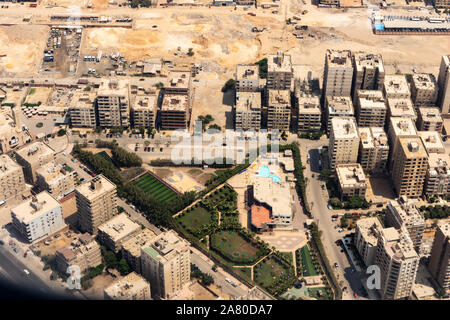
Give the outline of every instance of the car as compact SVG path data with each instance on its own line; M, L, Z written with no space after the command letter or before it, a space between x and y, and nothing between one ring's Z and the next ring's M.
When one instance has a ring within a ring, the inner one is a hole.
M338 215L332 215L332 218L337 219L338 217Z
M91 173L91 176L93 177L97 176L93 173Z
M344 231L344 230L345 229L341 228L337 231L340 233Z
M233 282L230 284L234 287L237 287L237 284L234 282Z
M225 281L229 283L231 283L231 280L229 278L225 278Z
M333 208L331 204L329 204L328 207L329 210L333 210Z
M27 252L25 252L23 256L25 259L27 256Z
M323 190L325 190L325 185L322 185L321 188Z
M132 138L132 134L129 134L129 138Z
M215 272L219 271L217 269L217 267L215 264L212 268L213 271Z
M163 150L162 146L160 149L160 152L164 151Z
M80 181L80 182L84 182L85 180L85 178L81 178Z
M352 214L353 216L357 216L360 214L357 212L353 212Z
M337 268L339 267L338 263L334 263L334 267Z
M26 269L23 270L26 275L30 275L30 272Z
M16 247L12 250L16 253L18 253L18 249Z

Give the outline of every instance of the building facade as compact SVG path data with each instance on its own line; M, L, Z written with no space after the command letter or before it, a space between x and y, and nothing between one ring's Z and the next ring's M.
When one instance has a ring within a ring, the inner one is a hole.
M267 123L267 127L269 130L278 129L276 130L288 131L290 127L291 116L290 90L268 90L268 100Z
M70 120L71 126L75 128L96 128L96 115L95 106L96 92L84 92L76 92L73 97L70 104L69 111L68 109Z
M154 232L149 229L145 228L130 238L122 242L122 255L124 259L125 259L132 269L136 271L137 273L141 274L141 259L140 261L141 253L141 248L143 247L150 246L152 241L156 236Z
M438 108L422 107L418 107L417 129L421 131L435 131L441 133L443 126L443 119Z
M101 83L97 93L96 104L96 112L99 126L107 128L120 127L130 127L130 105L129 100L130 94L130 90L128 81L124 80L110 79L112 80L106 80Z
M237 92L236 96L235 119L235 130L253 130L258 131L261 127L261 96L260 92L245 91L243 92Z
M353 52L353 64L354 72L353 87L354 97L358 90L382 90L384 82L385 72L382 56L379 54L371 54L363 52Z
M236 92L255 92L259 90L259 65L243 65L239 64L236 68Z
M367 186L366 178L361 165L357 163L351 164L338 164L336 167L336 172L341 200L347 200L353 197L358 197L364 199L366 194Z
M141 231L141 226L133 221L129 219L125 213L121 213L113 217L105 223L98 227L98 233L97 237L100 242L107 248L117 253L121 250L123 242L134 236Z
M354 110L352 101L349 96L325 96L325 109L327 120L327 131L329 134L331 127L331 120L335 117L354 117Z
M54 150L47 145L39 141L24 147L20 149L15 152L16 156L16 160L23 168L24 175L26 183L34 184L36 181L36 173L39 168L46 164L55 160L55 154Z
M137 95L133 105L131 111L133 126L136 128L155 128L156 124L157 110L157 95Z
M376 127L364 128L359 127L358 130L360 139L359 154L359 161L364 171L369 173L376 172L380 172L384 171L387 167L387 163L389 154L389 145L388 141L387 136L383 128Z
M26 189L25 183L25 179L23 174L22 167L20 166L7 155L0 155L0 201L6 200L10 198L16 197L24 193Z
M429 262L429 268L430 272L433 277L441 287L447 290L450 290L450 222L440 222L437 228Z
M343 50L341 51L328 49L325 56L324 79L323 88L324 96L350 96L351 94L353 75L353 69L351 53L349 50Z
M354 235L355 246L363 260L366 266L374 265L377 249L378 238L380 233L383 228L378 218L376 217L369 217L367 218L360 219L356 222L355 237Z
M268 60L267 83L266 82L267 89L280 90L290 90L293 73L292 67L291 56L285 54L281 51L278 51L276 55L269 55Z
M448 118L450 113L450 55L444 55L441 60L438 79L439 94L438 95L438 104L442 113L444 117Z
M438 96L438 86L435 78L433 74L419 73L415 73L412 75L411 90L411 97L413 102L416 107L421 106L433 106L436 104Z
M55 162L49 162L40 168L36 171L37 177L37 184L40 190L47 190L51 195L57 199L59 199L63 197L71 192L75 189L75 171L70 171L66 169L59 167Z
M331 122L331 127L329 143L329 161L331 169L334 170L338 164L356 163L357 162L360 139L358 135L356 122L353 117L334 117Z
M385 124L387 111L386 102L381 91L377 90L357 90L355 98L355 114L357 122L359 127L384 127Z

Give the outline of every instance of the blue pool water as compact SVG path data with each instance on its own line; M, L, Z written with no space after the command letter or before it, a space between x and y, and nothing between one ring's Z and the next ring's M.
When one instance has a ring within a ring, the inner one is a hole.
M280 182L281 180L282 179L278 176L277 176L270 174L270 168L267 166L263 166L259 168L258 175L264 177L272 177L274 183L275 182Z

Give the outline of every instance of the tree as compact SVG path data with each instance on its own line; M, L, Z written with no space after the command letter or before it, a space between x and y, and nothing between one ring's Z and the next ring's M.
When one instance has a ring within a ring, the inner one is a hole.
M269 59L265 58L261 60L255 63L255 64L259 66L259 77L263 79L266 78L267 78L268 64L268 60Z
M191 57L192 56L194 55L193 48L189 48L188 51L187 55Z
M437 292L438 296L441 298L445 296L446 292L447 291L443 288L439 288Z
M121 274L122 275L126 275L130 273L130 267L127 262L123 257L119 262L119 271Z
M207 286L209 286L209 285L214 283L214 280L212 276L208 274L203 274L202 279L202 283Z
M215 129L220 131L221 129L221 127L220 126L216 124L213 124L209 126L208 129Z
M57 133L58 136L62 136L66 134L66 130L64 129L60 129Z
M115 252L110 251L105 249L106 253L105 251L104 257L105 263L107 268L113 268L113 269L117 267L118 263L117 259L114 253Z
M324 170L321 170L320 174L320 178L326 180L328 180L330 178L331 174L331 170L327 169L322 169Z
M224 93L228 91L229 90L234 90L236 85L236 81L233 79L229 79L222 88L221 91Z

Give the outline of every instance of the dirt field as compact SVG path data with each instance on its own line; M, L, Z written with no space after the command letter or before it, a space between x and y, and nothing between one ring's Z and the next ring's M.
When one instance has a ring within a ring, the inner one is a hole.
M25 102L28 103L32 104L36 104L40 102L45 105L52 91L52 88L42 87L31 87Z

